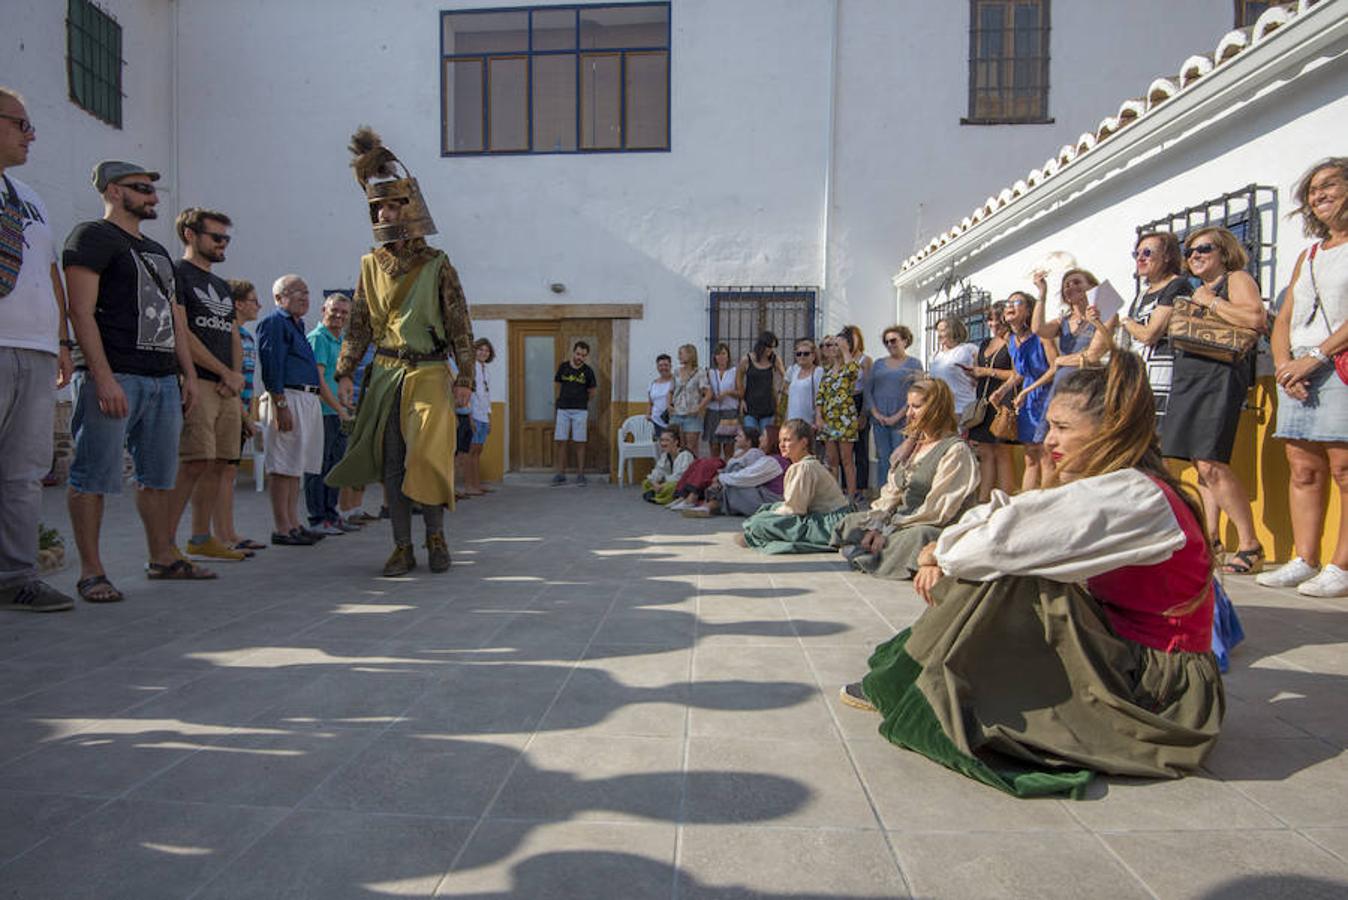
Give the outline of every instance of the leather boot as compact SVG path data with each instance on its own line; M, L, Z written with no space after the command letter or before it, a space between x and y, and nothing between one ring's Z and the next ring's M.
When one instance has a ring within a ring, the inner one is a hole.
M386 577L392 577L404 575L416 568L416 562L413 549L411 544L397 544L384 566L382 574Z
M451 559L445 536L441 533L434 533L427 536L426 545L428 553L428 565L431 573L442 573L450 569Z

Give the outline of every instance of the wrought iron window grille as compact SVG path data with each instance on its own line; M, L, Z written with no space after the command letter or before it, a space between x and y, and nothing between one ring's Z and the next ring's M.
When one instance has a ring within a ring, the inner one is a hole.
M97 118L118 129L122 128L122 71L126 61L122 57L122 29L112 15L88 0L68 0L66 25L67 29L67 57L68 94L71 101Z
M706 360L711 361L711 351L722 341L731 349L732 361L737 361L750 351L762 332L771 331L778 339L778 353L789 367L795 340L816 338L816 319L818 312L818 287L798 286L708 286L709 340Z

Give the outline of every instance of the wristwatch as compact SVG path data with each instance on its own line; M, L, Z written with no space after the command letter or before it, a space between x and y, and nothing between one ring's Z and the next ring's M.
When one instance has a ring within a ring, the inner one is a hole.
M1307 355L1317 360L1322 365L1330 365L1331 361L1327 355L1316 346L1308 347Z
M275 394L272 394L273 404L276 409L283 410L288 409L288 402L283 394L279 396Z

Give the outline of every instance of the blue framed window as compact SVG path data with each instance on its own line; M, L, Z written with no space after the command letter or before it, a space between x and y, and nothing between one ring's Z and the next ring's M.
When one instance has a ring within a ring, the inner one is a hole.
M442 155L664 151L670 149L670 6L669 2L504 8L441 12Z

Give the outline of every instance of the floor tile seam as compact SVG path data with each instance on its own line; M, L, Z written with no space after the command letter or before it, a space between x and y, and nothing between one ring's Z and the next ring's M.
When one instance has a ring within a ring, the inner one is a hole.
M69 683L109 669L116 669L119 661L89 670L82 671L78 675L11 699L0 705L0 716L4 716L7 712L6 708L15 703L46 691L53 690ZM202 670L199 674L185 682L167 689L167 693L193 683L213 670L208 668ZM152 667L144 667L149 671L165 674L179 674L196 670L169 669ZM119 709L117 713L127 712L143 704L151 702L160 695L155 695ZM24 717L46 718L42 713L19 713ZM116 714L104 717L113 718Z
M839 739L845 756L875 822L882 833L884 842L904 890L910 896L914 896L914 888L894 840L886 829L872 790L862 773L853 752L852 748L847 741L838 718L835 702L825 695L824 702L835 734ZM797 641L816 684L820 690L820 694L824 694L820 673L797 635ZM786 604L779 598L784 610Z
M1091 840L1104 849L1107 855L1111 858L1154 900L1161 900L1160 896L1133 866L1125 860L1119 852L1100 834L1089 832Z
M119 793L104 795L85 795L92 799L103 799L103 801L85 815L78 817L59 831L45 838L23 852L0 865L0 871L47 843L73 824L99 812L122 800L127 799L129 794L151 780L181 764L204 748L187 752L182 758L175 760L134 782Z
M1315 838L1312 833L1308 833L1311 829L1302 827L1292 830L1298 835L1319 849L1325 852L1348 867L1348 853L1342 853L1328 846Z
M689 694L684 704L683 725L681 738L680 781L680 790L674 825L674 843L671 860L672 865L670 895L672 900L679 900L682 880L680 876L684 843L684 828L687 818L689 764L691 751L692 686L694 682L694 659L700 642L702 618L702 587L706 558L706 545L699 548L696 564L696 574L693 585L693 629L691 638L692 644L686 665L686 680L689 687Z
M1211 776L1234 790L1242 797L1267 814L1287 829L1294 829L1298 827L1267 804L1263 802L1243 788L1243 781L1225 779L1208 770L1204 769Z
M492 809L520 766L538 734L538 726L545 722L591 647L599 630L598 626L576 660L571 661L566 674L548 705L541 713L533 730L521 747L479 814L432 892L432 896L439 895L450 877L454 874L468 848L488 819ZM621 586L615 584L608 608L601 620L606 619L618 599Z
M889 617L880 611L870 599L854 585L853 579L849 577L847 571L840 571L839 574L841 579L858 599L866 606L896 635L902 628L891 621Z
M252 841L247 842L227 860L223 862L218 872L206 880L187 896L187 900L192 900L221 877L241 858L277 829L288 818L302 809L304 804L335 776L349 767L362 751L380 740L391 731L394 725L404 717L408 709L425 693L431 689L432 679L427 679L423 689L388 723L360 748L355 749L350 756L321 779L308 791L298 798L296 803L288 807L266 807L284 811L269 827L261 830ZM278 701L258 713L250 722L282 702Z

